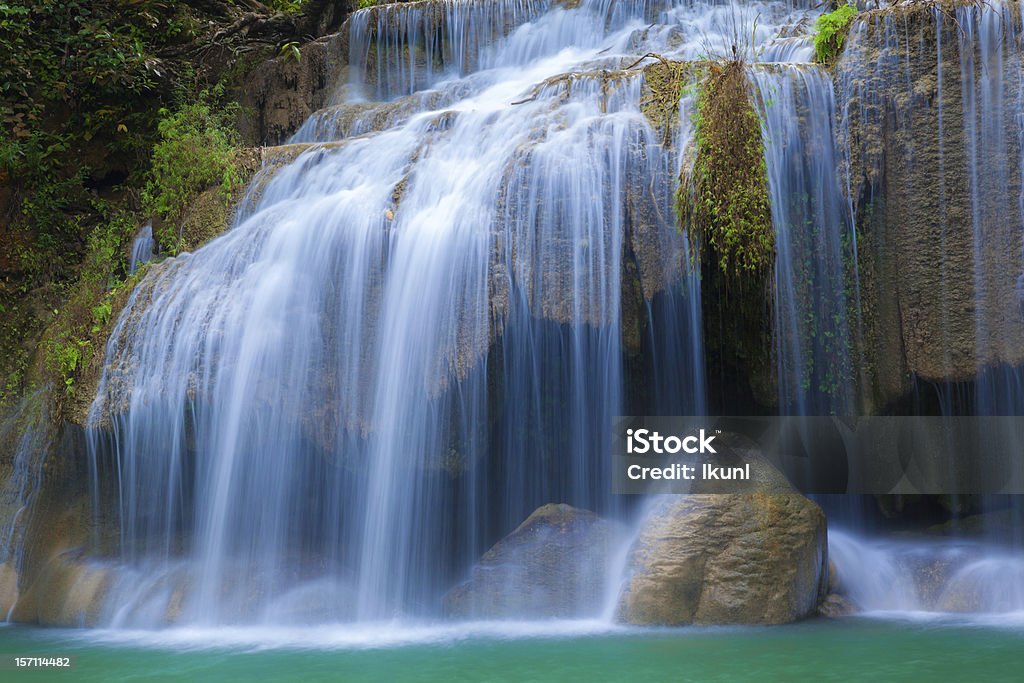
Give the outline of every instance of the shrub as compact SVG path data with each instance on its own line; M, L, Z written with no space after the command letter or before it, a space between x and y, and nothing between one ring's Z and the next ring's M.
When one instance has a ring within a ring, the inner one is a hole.
M816 22L816 32L814 38L815 53L817 61L821 63L828 63L835 59L843 45L846 35L853 20L857 14L857 8L848 4L821 15Z
M241 172L236 161L238 137L231 124L238 107L216 107L213 103L219 93L204 92L196 101L184 104L176 111L161 110L161 120L158 127L160 138L153 151L151 174L143 193L143 202L147 212L170 223L180 220L186 208L203 191L212 186L220 186L225 202L229 201L232 193L242 182ZM177 231L166 226L155 234L163 247L175 254L179 247Z

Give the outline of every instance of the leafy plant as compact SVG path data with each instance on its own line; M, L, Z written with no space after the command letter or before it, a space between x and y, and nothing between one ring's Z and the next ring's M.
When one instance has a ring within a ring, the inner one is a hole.
M858 12L855 6L848 4L827 13L823 14L817 19L814 40L816 58L819 63L829 63L835 59L842 47L849 28Z
M289 41L282 46L279 51L279 56L292 56L297 62L301 60L301 53L299 49L299 43L295 41Z
M160 141L154 146L150 178L143 192L143 202L145 210L171 224L179 220L190 203L203 191L212 186L219 186L225 200L229 200L232 192L242 183L240 171L235 159L239 139L231 124L238 106L215 106L221 92L215 92L204 91L196 100L182 104L176 111L162 110L159 126ZM176 231L166 228L157 231L158 240L172 253L176 253L180 246Z

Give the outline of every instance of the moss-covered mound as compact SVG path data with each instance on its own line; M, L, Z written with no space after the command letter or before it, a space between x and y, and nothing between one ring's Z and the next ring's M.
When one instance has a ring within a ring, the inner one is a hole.
M692 168L683 168L677 202L681 225L686 231L696 252L717 263L723 273L731 277L766 274L774 261L774 242L761 123L752 101L750 86L741 62L735 61L724 64L710 64L708 75L699 86L695 119L696 156Z

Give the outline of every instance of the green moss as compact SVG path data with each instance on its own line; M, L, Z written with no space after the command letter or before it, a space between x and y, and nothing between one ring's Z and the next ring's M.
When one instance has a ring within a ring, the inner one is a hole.
M835 59L842 47L849 28L857 14L857 10L855 6L847 4L827 13L821 15L816 22L816 32L814 38L815 53L817 61L821 63L830 63Z
M714 63L698 89L695 118L696 155L691 171L682 173L676 204L682 228L686 230L695 253L701 253L713 260L727 277L765 275L774 263L774 235L771 219L767 174L760 120L752 102L748 81L742 63L735 61L724 64Z

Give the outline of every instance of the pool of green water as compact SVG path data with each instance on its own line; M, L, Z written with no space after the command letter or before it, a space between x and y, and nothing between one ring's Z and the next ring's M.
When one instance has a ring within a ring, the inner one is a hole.
M536 625L354 629L328 626L305 629L229 629L132 632L48 630L15 626L0 627L0 681L136 681L159 680L216 681L381 681L725 681L1024 681L1024 622L851 618L837 621L815 620L785 627L636 630L544 624ZM12 666L12 656L72 657L73 668L65 670L17 669Z

